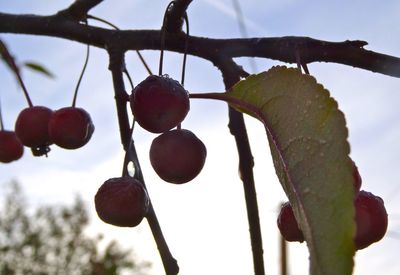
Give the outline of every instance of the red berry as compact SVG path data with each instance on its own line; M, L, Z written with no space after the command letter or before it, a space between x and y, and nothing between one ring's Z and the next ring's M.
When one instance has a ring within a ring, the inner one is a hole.
M0 133L0 162L7 163L17 160L22 157L24 149L22 144L16 135L15 132L3 130L1 130Z
M67 107L58 110L51 116L48 129L51 141L57 145L63 148L68 149L76 149L81 147L85 145L90 139L94 131L94 126L91 119L89 114L85 110L81 108L71 107Z
M203 168L207 154L205 146L201 140L194 135L190 130L180 129L166 132L154 139L151 145L150 152L150 158L151 164L156 173L164 180L171 183L179 184L187 182L191 180L197 176Z
M388 224L388 218L386 210L383 201L380 197L376 196L369 192L364 191L360 191L355 201L356 221L356 227L357 227L355 240L355 244L357 249L361 249L365 248L373 243L378 241L382 239L386 232Z
M28 107L21 111L17 118L15 126L15 132L22 144L28 147L36 148L40 147L44 147L51 144L48 132L48 124L53 111L47 107L39 106L34 106L32 107Z
M149 131L155 133L161 133L169 130L181 123L186 116L190 108L189 101L189 97L188 93L180 83L168 77L152 75L148 77L135 87L130 98L130 103L133 114L140 126Z
M353 169L353 180L355 191L356 196L359 192L361 187L362 181L362 179L359 172L358 168L355 163L356 162L352 161Z
M294 215L293 210L289 202L285 202L282 206L280 213L277 220L277 224L281 234L286 241L290 241L293 242L295 241L302 242L304 241L304 237L302 231L300 230L297 222Z
M95 206L98 216L105 222L116 226L127 227L133 227L139 224L147 213L149 205L149 198L147 192L142 184L136 179L129 177L123 177L119 178L112 178L103 183L103 184L98 190L95 196Z

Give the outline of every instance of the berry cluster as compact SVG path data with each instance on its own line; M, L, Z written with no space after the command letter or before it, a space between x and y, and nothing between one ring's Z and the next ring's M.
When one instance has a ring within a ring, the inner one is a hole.
M206 148L201 140L197 136L187 129L180 129L180 124L186 116L190 108L188 92L183 87L180 83L166 76L157 76L153 75L148 77L135 88L130 98L130 103L133 114L138 124L148 131L162 134L153 140L150 150L150 158L152 167L161 178L166 181L171 183L180 184L188 182L195 178L200 172L204 166L206 155ZM171 129L178 126L178 129L172 130Z
M66 149L77 149L85 145L90 139L94 131L94 126L89 114L83 108L67 107L55 111L43 106L32 106L22 110L18 116L15 125L15 132L3 130L0 131L0 162L7 163L20 158L23 153L23 146L31 148L34 155L46 155L49 151L49 145L54 144Z
M189 182L197 176L204 166L206 155L206 148L202 141L189 130L180 128L180 124L186 116L190 108L188 93L180 83L166 76L159 76L151 75L139 84L133 91L130 97L130 105L136 121L140 126L151 133L162 133L153 140L149 153L151 164L157 174L164 180L171 183L178 184ZM131 177L121 177L107 180L99 189L95 197L95 205L97 213L101 220L112 225L132 227L138 225L147 213L149 205L149 198L143 183Z
M386 232L388 224L388 216L382 199L369 192L364 191L360 191L361 185L361 178L357 166L353 163L353 182L356 195L354 202L355 210L356 234L354 238L355 248L359 250L367 247L373 243L377 242L382 239ZM293 210L289 202L285 202L282 206L277 222L278 227L284 239L288 241L293 241L304 242L304 237L302 232L299 227L294 215Z

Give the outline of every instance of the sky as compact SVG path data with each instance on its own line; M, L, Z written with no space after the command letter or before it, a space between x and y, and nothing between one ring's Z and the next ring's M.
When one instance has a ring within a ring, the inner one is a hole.
M242 185L238 177L235 145L227 127L227 108L224 103L204 100L192 100L190 111L182 126L194 132L206 144L208 153L205 166L199 176L188 184L177 186L162 182L151 168L148 157L149 148L154 135L136 126L134 136L148 190L170 249L177 260L183 275L252 274L252 262ZM32 207L46 203L70 203L78 192L87 203L93 220L87 234L103 232L108 239L119 239L127 248L133 248L138 258L152 262L151 274L163 274L161 262L146 221L134 229L118 228L103 223L97 218L94 208L93 197L100 185L109 178L121 176L123 153L120 142L110 73L107 68L108 57L104 50L92 48L89 63L80 88L77 105L90 113L96 128L91 141L83 148L73 151L65 150L53 146L48 158L35 158L26 150L22 159L7 165L0 165L0 185L16 179L23 185ZM351 156L358 165L363 181L362 188L382 197L389 215L389 229L383 240L357 253L354 275L392 274L400 274L400 265L397 258L400 248L400 169L400 147L398 143L400 136L399 79L333 63L309 63L310 73L330 91L345 114L351 147ZM369 43L366 49L400 57L400 31L399 24L400 2L395 0L379 1L367 0L361 1L249 0L240 2L248 35L254 37L287 36L306 36L329 41L364 40ZM85 46L68 40L26 35L0 34L19 62L35 61L44 65L56 75L56 79L49 79L27 70L23 70L23 77L34 104L47 106L56 109L71 105L74 90L84 60ZM275 174L263 125L258 120L245 116L255 162L255 176L263 237L266 274L279 274L278 233L276 223L278 205L286 199ZM231 0L194 0L188 11L191 35L217 38L232 38L241 36ZM90 12L117 25L122 29L160 29L164 11L169 1L120 0L117 5L115 1L105 1ZM213 65L196 57L188 56L185 86L189 91L224 91L221 75ZM19 112L27 105L14 77L4 65L0 64L1 101L5 127L11 129ZM72 1L4 1L0 2L0 12L40 14L52 14L68 6ZM289 257L291 274L308 275L308 254L305 244L289 244ZM128 52L126 56L126 65L136 85L148 75L134 52ZM182 55L165 52L164 71L176 79L180 78ZM272 60L256 59L256 72L246 57L236 61L251 73L260 72L280 63ZM158 70L159 51L142 51L154 73ZM0 200L6 191L0 189ZM90 24L105 26L90 20Z

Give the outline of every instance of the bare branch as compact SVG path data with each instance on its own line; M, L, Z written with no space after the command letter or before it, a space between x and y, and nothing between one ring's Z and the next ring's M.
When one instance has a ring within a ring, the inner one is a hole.
M144 186L145 184L141 170L134 142L131 138L131 134L128 116L127 106L128 94L126 93L123 78L123 73L125 65L124 62L124 54L117 48L114 47L109 50L110 60L109 68L112 74L117 110L119 127L120 127L121 140L125 151L129 160L135 164L135 176ZM163 234L151 201L150 202L149 209L146 217L161 257L165 269L166 275L176 275L179 271L179 267L176 261L172 255Z
M400 77L400 58L363 49L367 42L361 41L330 42L304 37L289 37L236 39L215 39L191 36L188 39L188 54L197 56L208 60L212 62L222 56L230 58L249 56L254 57L268 58L289 63L296 63L296 51L300 54L303 64L315 62L332 62L351 66L395 77ZM102 48L107 48L111 44L119 44L122 50L142 50L147 49L160 50L160 30L132 30L118 31L89 26L70 20L53 16L15 15L0 13L0 33L36 34L67 39ZM183 53L186 37L184 33L171 34L166 37L165 50Z
M186 11L192 0L175 0L173 5L171 7L167 12L166 25L165 27L167 32L172 33L177 33L181 31L184 22L184 18Z
M243 114L230 107L229 108L229 128L232 135L234 136L239 157L239 173L243 184L246 206L250 235L253 259L253 263L255 275L265 275L263 253L262 238L257 200L253 170L254 163L244 119ZM227 90L240 80L241 76L248 74L232 60L226 58L219 61L215 64L220 70L224 79L225 87Z

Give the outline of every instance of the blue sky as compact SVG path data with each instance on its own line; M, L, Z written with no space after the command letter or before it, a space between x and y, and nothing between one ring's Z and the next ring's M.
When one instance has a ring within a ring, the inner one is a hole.
M149 167L148 150L154 135L137 128L134 134L149 191L171 250L181 266L181 274L195 275L200 274L251 274L252 268L248 231L241 184L237 175L237 158L234 143L227 128L227 109L224 103L196 100L191 103L191 111L182 126L195 132L207 145L208 155L206 165L198 178L185 186L172 186L161 181ZM400 274L400 267L397 258L400 247L400 186L398 182L400 157L400 107L400 79L332 63L315 63L309 65L310 71L330 92L346 115L352 157L359 167L363 180L362 188L382 197L389 213L389 232L383 240L357 253L355 274ZM98 187L108 178L120 175L123 155L120 142L110 73L107 69L108 56L103 50L92 48L90 61L80 89L77 105L89 111L96 127L92 140L80 150L68 151L54 147L48 158L33 158L26 149L23 159L8 165L0 165L0 184L16 178L23 184L32 205L43 203L72 202L75 193L80 193L88 203L93 216L93 224L87 233L102 231L110 238L118 238L128 246L132 245L139 257L153 262L153 274L162 274L162 267L146 222L133 230L121 229L101 223L94 214L93 197ZM368 49L387 54L400 56L399 1L383 1L361 0L349 1L250 0L241 2L249 37L297 35L332 41L356 39L369 41ZM23 70L23 76L34 103L57 109L71 104L74 89L84 60L85 45L61 39L20 35L0 34L19 61L37 60L50 69L56 76L54 80ZM263 126L255 120L246 116L255 162L255 173L261 216L267 274L278 274L278 233L275 223L278 205L285 197L275 175ZM104 18L124 29L152 29L160 27L164 10L169 1L106 1L92 10L91 14ZM240 37L231 0L194 0L188 12L192 35L220 38ZM185 86L190 91L224 91L221 75L211 63L189 56ZM12 128L19 111L27 105L13 77L4 65L0 65L1 101L6 128ZM0 12L51 14L69 5L71 1L0 1ZM290 244L291 274L308 274L308 254L304 244ZM126 59L127 66L136 84L148 75L134 53L127 53ZM166 52L164 71L179 80L182 55ZM157 72L159 52L144 51L145 56L153 70ZM280 62L257 59L258 72L264 70ZM241 57L238 62L251 72L248 60Z

